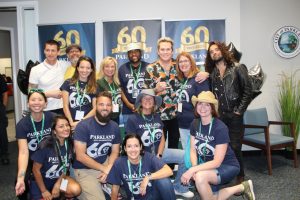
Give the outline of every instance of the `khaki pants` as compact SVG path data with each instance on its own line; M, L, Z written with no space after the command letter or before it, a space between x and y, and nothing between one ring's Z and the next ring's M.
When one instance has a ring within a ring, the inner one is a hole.
M105 200L105 196L102 189L101 184L97 178L100 174L100 171L99 171L92 169L74 169L76 179L80 185L82 189L82 192L80 196L76 198L78 198L80 200Z

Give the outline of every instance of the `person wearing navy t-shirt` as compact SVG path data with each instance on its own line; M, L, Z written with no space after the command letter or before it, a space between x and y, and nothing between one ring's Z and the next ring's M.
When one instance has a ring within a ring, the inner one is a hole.
M72 78L65 81L60 88L62 91L63 105L63 110L65 115L68 119L70 123L72 130L74 130L79 121L83 119L88 118L95 115L96 99L97 89L95 73L95 68L93 60L88 57L84 56L80 57L76 65L75 72Z
M181 180L183 184L188 184L191 178L193 177L197 189L200 195L201 199L205 200L218 199L227 199L234 194L241 193L248 199L254 200L255 198L253 190L253 185L251 180L245 181L238 185L221 189L220 191L218 186L229 182L235 178L238 175L240 168L239 164L233 151L229 145L230 140L229 138L228 129L224 123L217 118L218 102L213 93L209 91L203 91L197 96L192 96L192 102L195 108L195 114L197 118L191 123L190 150L190 159L192 166L182 175Z
M161 106L162 102L162 98L160 96L156 96L153 89L143 89L136 99L135 107L137 108L137 113L129 117L126 126L126 133L135 133L140 136L144 146L145 146L145 151L155 155L167 164L174 163L178 164L178 171L174 183L175 194L180 195L187 198L192 198L194 195L188 188L187 186L183 186L180 181L180 176L184 173L185 169L183 161L184 155L184 151L180 149L165 148L165 138L163 132L163 128L164 126L159 114L156 113L157 109Z
M134 104L137 97L143 87L146 67L149 63L145 62L141 60L142 56L142 47L141 43L129 43L127 46L127 54L130 61L120 66L118 72L120 83L122 90L122 100L124 104L122 109L123 121L125 125L129 117L135 110Z
M70 133L70 126L68 121L65 116L58 115L54 117L52 128L52 136L42 141L38 150L33 154L31 158L33 161L33 170L34 179L31 180L30 185L31 200L48 199L55 199L60 197L60 187L63 182L67 181L67 186L64 195L66 197L71 197L78 196L81 191L80 185L73 180L66 176L69 171L69 169L72 157L73 151L71 140L69 139Z
M33 153L38 149L38 145L43 139L51 134L51 128L53 117L53 113L42 110L46 107L47 99L45 95L41 89L30 89L28 96L28 105L30 112L30 114L23 118L17 123L16 128L16 138L18 142L18 170L16 186L15 185L16 195L21 199L27 199L28 185L28 180L31 173L32 163L30 159Z
M76 158L73 164L76 179L80 184L82 188L82 192L78 199L105 199L105 197L100 183L106 182L106 178L114 162L118 158L121 139L120 131L117 123L111 120L110 117L112 110L112 100L111 93L105 91L98 94L96 100L96 116L80 121L75 129L74 138L74 145L76 154Z
M175 200L175 194L170 180L168 177L172 175L172 171L169 166L164 163L158 158L154 155L144 151L143 141L142 143L140 136L136 134L127 134L124 139L122 146L123 152L123 156L117 159L112 168L106 180L112 185L112 189L111 200L117 200L120 186L124 188L127 196L126 199L129 200L135 199L138 200L146 199L144 200L155 200L159 199L164 200Z
M185 52L181 52L176 59L176 68L178 79L180 83L180 88L175 92L178 97L177 116L181 141L183 149L185 150L188 139L190 136L190 127L191 123L195 117L193 112L194 108L191 102L191 97L198 94L203 91L210 91L208 79L200 83L195 81L196 75L200 72L193 58L189 53Z

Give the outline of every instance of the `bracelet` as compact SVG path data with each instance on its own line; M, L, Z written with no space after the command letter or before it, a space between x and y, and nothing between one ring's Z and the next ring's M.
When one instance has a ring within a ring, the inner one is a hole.
M18 176L18 177L22 177L25 176L25 172L21 172Z

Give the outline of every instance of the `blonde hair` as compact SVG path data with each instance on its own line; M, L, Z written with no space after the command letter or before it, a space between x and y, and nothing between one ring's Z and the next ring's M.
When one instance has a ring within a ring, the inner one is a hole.
M118 75L117 60L115 58L108 56L106 57L105 57L102 61L100 65L100 69L98 75L98 79L101 79L105 77L104 71L104 67L111 63L112 61L115 67L115 72L113 76L113 82L118 85L120 85L120 81L119 80Z
M167 42L171 44L172 51L173 51L173 47L174 43L172 39L169 37L164 37L160 38L157 42L157 51L160 47L160 43L165 42Z
M196 64L195 60L194 59L191 55L192 54L190 54L186 52L182 52L179 54L178 55L176 59L176 66L177 76L180 81L184 79L184 75L182 71L180 70L179 65L179 60L182 56L187 57L191 64L190 72L189 70L188 78L190 78L194 76L200 71Z

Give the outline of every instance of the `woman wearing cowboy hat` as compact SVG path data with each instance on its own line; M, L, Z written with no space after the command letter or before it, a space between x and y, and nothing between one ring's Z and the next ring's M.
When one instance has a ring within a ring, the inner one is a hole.
M160 96L156 96L153 89L143 89L136 99L135 106L137 109L137 111L134 115L130 116L127 122L126 127L126 133L135 133L140 136L145 147L145 151L153 154L162 159L166 163L175 163L179 164L179 167L174 183L175 194L183 196L187 198L193 197L195 195L190 191L189 191L187 186L183 186L180 181L180 178L183 173L185 169L183 161L184 155L184 150L165 148L165 138L163 132L163 124L158 113L156 113L157 109L161 106L162 102L162 98Z
M229 145L230 140L228 133L228 129L224 123L217 118L218 102L212 92L208 91L203 91L197 96L192 96L192 102L195 108L195 115L197 118L191 123L190 150L190 156L192 167L182 175L181 180L183 184L188 184L188 183L192 177L196 184L197 189L200 195L202 200L211 199L227 199L232 195L236 193L241 193L248 199L254 200L255 198L253 190L253 185L251 180L245 181L238 185L231 187L222 189L218 191L220 185L227 183L234 179L239 172L239 164L232 149Z

